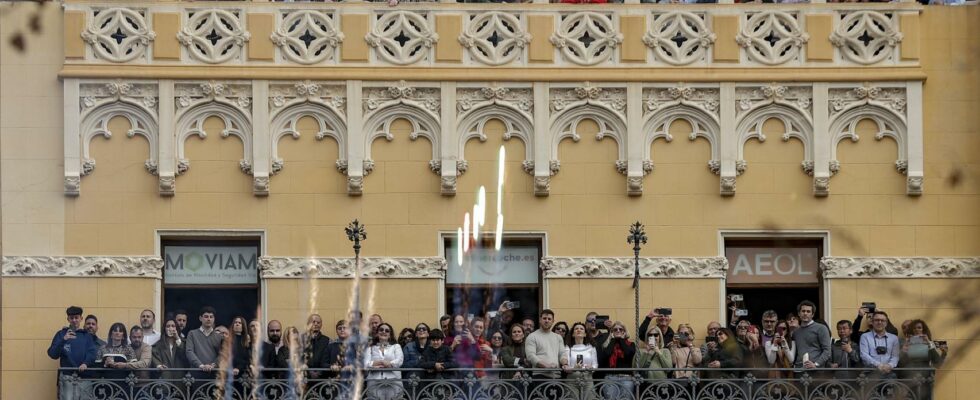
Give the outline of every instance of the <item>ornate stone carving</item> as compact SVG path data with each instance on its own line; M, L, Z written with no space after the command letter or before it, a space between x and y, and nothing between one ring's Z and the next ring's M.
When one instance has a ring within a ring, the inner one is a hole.
M904 116L906 111L907 103L907 96L905 88L873 86L867 83L861 86L852 88L833 88L829 90L829 112L832 119L847 110L864 105L874 105L893 110L898 114Z
M645 137L643 152L644 161L652 163L650 149L654 141L661 138L670 143L674 138L670 133L670 127L676 120L684 120L693 128L687 138L692 141L700 137L707 140L711 148L711 158L709 162L709 169L713 164L718 166L711 171L718 173L720 169L720 126L719 122L720 104L720 90L716 87L695 87L680 84L670 87L645 87L642 92L643 110L645 120L643 130Z
M456 194L457 184L457 176L450 175L446 176L441 176L441 194L443 195L452 196Z
M767 138L763 130L764 123L771 119L776 119L782 122L785 130L781 137L784 142L796 137L804 145L804 160L802 161L805 172L807 165L813 166L815 147L812 123L812 88L807 86L785 86L773 83L765 86L736 88L737 148L737 170L739 175L744 172L746 165L743 155L745 143L753 137L763 143Z
M559 257L546 257L541 260L540 266L547 278L631 278L634 270L634 258L624 258ZM715 257L695 258L640 258L640 276L644 278L725 278L729 264L725 257Z
M583 104L592 104L601 105L624 115L627 101L625 88L607 87L599 87L590 82L585 82L580 86L576 87L556 88L552 88L550 92L551 104L551 109L553 113L562 111Z
M704 15L683 11L672 11L674 12L655 13L652 29L646 32L643 38L643 42L654 51L657 61L676 66L686 65L704 61L708 50L716 39L716 35L707 28Z
M825 257L820 260L824 278L976 278L980 277L980 258L939 258L927 257L897 258L885 257L879 258L849 257Z
M814 179L814 195L819 197L823 197L829 194L829 186L830 177L818 177Z
M736 42L742 47L750 60L767 65L779 65L797 59L803 46L808 41L809 36L800 26L797 15L781 11L764 11L748 15L742 29L736 37Z
M874 137L878 141L890 136L898 145L898 152L895 165L899 173L907 174L908 142L906 120L907 94L905 88L864 85L851 88L832 88L829 92L828 108L830 117L831 149L831 172L837 173L841 166L836 156L838 144L845 139L855 142L860 139L856 131L858 123L864 120L870 120L876 124L878 130ZM909 194L913 194L916 190L908 189Z
M212 9L204 10L188 10L186 23L178 34L178 40L185 48L187 53L193 58L202 62L211 64L222 63L240 58L243 53L244 45L250 38L250 33L244 28L240 18L240 12L236 10Z
M162 279L163 260L157 256L135 256L123 257L101 256L4 256L2 260L2 270L4 276L22 276L95 277L146 277Z
M413 64L428 59L433 47L439 38L424 13L396 10L377 14L377 20L373 25L372 31L368 33L365 39L370 46L375 49L374 53L377 58L393 64L402 65Z
M439 113L441 106L440 90L436 87L419 87L410 85L403 80L386 87L369 87L364 89L363 100L363 110L365 114L395 104L404 103L414 105L434 113Z
M532 39L523 26L521 15L495 11L484 12L473 13L468 20L465 30L458 39L459 43L468 50L469 56L480 63L487 65L503 65L524 59L525 49Z
M290 10L282 12L282 19L276 31L272 33L271 39L274 44L279 47L281 57L296 63L308 65L336 59L337 50L344 39L344 34L338 30L331 14L320 10Z
M346 168L347 138L346 117L346 87L341 84L330 82L303 81L291 83L274 83L269 85L269 104L271 121L271 165L270 174L275 175L285 167L285 161L279 156L278 146L281 139L287 136L297 139L301 136L296 126L300 119L307 117L312 118L317 124L316 140L321 141L329 136L337 142L339 157L338 162L344 162Z
M160 176L159 181L159 191L160 195L165 196L170 196L174 195L175 191L175 176Z
M81 162L80 175L85 176L95 171L96 161L90 157L89 144L94 137L102 136L108 139L113 135L109 129L109 123L113 118L122 117L129 121L130 129L126 132L127 137L142 136L147 140L149 148L149 156L144 162L145 169L152 175L157 175L158 157L157 107L158 90L157 85L143 82L129 82L118 80L109 82L104 81L85 83L79 85L81 125L79 130L81 147Z
M353 278L355 273L354 258L323 258L261 257L259 262L262 278ZM446 260L442 257L394 258L377 258L367 257L361 259L361 277L368 278L444 278L446 271Z
M534 176L534 192L536 196L548 196L550 192L550 176Z
M127 62L146 56L148 46L156 37L156 33L149 29L145 19L145 11L127 8L109 8L111 9L94 10L88 26L81 34L82 38L87 42L96 58L102 59L113 62Z
M923 177L919 176L911 176L907 178L907 195L914 196L920 196L923 192Z
M269 193L270 178L267 176L257 176L253 178L253 194L260 196L267 196Z
M844 59L858 64L867 65L873 64L893 58L897 47L902 40L903 34L899 31L894 13L890 15L877 11L855 11L842 13L840 22L836 26L830 37L831 43L838 48Z
M642 195L643 188L642 181L642 176L627 176L627 194L631 196L637 196Z
M720 182L720 194L724 196L731 196L735 194L736 190L736 178L732 177L722 176Z
M623 41L623 35L616 30L610 16L598 12L584 11L561 16L562 20L556 32L550 38L551 43L560 50L564 59L578 65L587 66L596 65L611 59L616 49Z
M358 196L362 194L363 190L363 176L348 176L348 194L354 196Z
M220 135L226 138L233 135L239 138L243 144L243 158L239 161L240 169L247 174L251 174L253 160L251 118L251 106L252 90L250 85L230 82L209 81L207 82L183 82L175 84L174 94L177 110L176 134L177 138L176 154L178 162L176 173L179 175L189 170L190 162L184 155L185 142L191 136L196 135L204 140L207 136L203 123L210 117L219 117L225 126Z
M64 190L66 195L71 196L78 196L80 193L80 176L66 176L64 179Z

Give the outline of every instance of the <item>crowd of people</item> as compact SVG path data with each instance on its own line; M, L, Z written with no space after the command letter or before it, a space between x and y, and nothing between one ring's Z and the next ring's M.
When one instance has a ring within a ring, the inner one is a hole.
M68 325L55 333L47 354L53 359L59 359L63 374L76 374L88 378L123 379L133 372L140 379L180 379L189 372L203 381L233 377L238 381L257 378L280 379L304 375L312 379L345 378L357 365L365 371L369 391L377 382L388 382L375 388L378 398L396 399L402 380L416 376L425 380L461 378L471 373L477 379L517 379L529 373L536 383L563 377L588 382L588 390L594 390L594 382L605 380L600 391L603 398L629 398L635 389L634 371L649 381L672 379L683 381L696 374L702 379L738 378L750 373L759 378L789 378L805 370L828 379L854 380L864 367L873 379L913 379L915 374L929 374L945 360L948 349L945 342L935 341L926 322L918 319L901 323L901 336L884 310L861 307L854 321L842 320L835 325L838 339L833 339L829 325L816 319L816 304L803 300L794 312L782 318L774 311L763 312L760 327L734 315L727 328L715 320L706 325L704 341L698 341L695 327L682 323L672 327L672 310L658 307L647 313L634 338L623 323L591 311L580 322L557 321L554 311L542 310L536 319L514 320L513 303L505 302L487 316L444 315L435 329L423 322L397 331L378 314L371 315L361 330L350 323L362 319L352 313L349 319L336 321L334 339L325 334L320 315L310 315L304 330L271 319L262 333L260 322L236 316L228 326L215 326L216 309L204 306L197 315L201 327L188 330L188 312L178 311L164 320L162 333L154 330L156 316L152 310L142 310L138 324L128 328L121 322L112 324L105 339L98 338L98 318L73 305L67 309ZM351 334L362 331L368 344L352 347ZM859 331L865 318L870 320L870 329ZM62 398L71 398L70 390L62 389ZM918 398L929 397L926 386ZM914 372L895 368L923 368Z

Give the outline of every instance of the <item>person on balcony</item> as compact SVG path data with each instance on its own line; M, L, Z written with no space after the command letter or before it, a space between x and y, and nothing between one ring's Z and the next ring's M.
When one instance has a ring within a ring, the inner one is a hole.
M388 370L400 368L404 360L404 356L400 346L393 340L394 330L389 323L381 323L376 330L376 335L373 339L373 343L365 352L363 361L365 369L369 370L366 380L367 384L368 397L380 400L392 400L400 398L404 391L401 380L401 372Z
M506 371L501 373L501 379L516 379L521 377L520 373L523 368L529 368L530 365L525 354L525 345L524 341L526 336L523 325L515 323L511 325L509 332L509 340L501 352L501 357L504 368L514 368L516 371Z
M851 334L852 332L851 321L845 320L841 320L836 324L839 340L832 342L832 357L830 361L829 367L836 369L860 368L861 364L860 355L856 344L851 342ZM834 371L834 378L841 380L854 380L858 375L852 371Z
M636 350L636 346L630 339L625 326L621 321L615 321L610 330L610 335L598 348L599 368L632 368ZM625 371L621 373L617 372L606 373L604 377L607 381L601 391L604 398L609 399L628 399L633 397L634 387L631 373Z
M900 357L900 349L898 336L886 331L889 319L887 313L878 309L872 315L872 330L861 335L860 350L861 359L864 366L877 369L877 375L882 378L893 379L897 376L892 370L897 367Z
M688 324L680 324L672 342L668 343L668 347L671 351L673 366L678 369L691 368L695 368L702 362L703 354L699 347L694 346L695 335L692 327ZM694 371L675 371L674 377L680 379L686 379L696 374Z
M322 333L322 317L318 314L311 314L308 318L306 331L302 336L302 347L303 355L309 369L314 369L308 372L308 376L313 379L318 379L323 375L323 371L315 371L315 369L323 369L329 367L327 356L327 348L330 342L330 338Z
M829 327L813 320L816 312L816 305L809 300L805 300L796 307L800 319L799 326L792 334L796 350L794 366L798 368L812 369L817 368L826 368L831 356L831 337Z
M161 371L160 377L166 380L178 381L184 378L186 371L175 371L171 369L188 368L188 364L184 342L180 337L176 321L171 319L164 322L164 336L152 347L152 365Z
M122 371L130 361L136 360L137 356L127 340L126 327L123 323L118 322L113 324L110 328L108 339L106 345L99 349L97 359L102 361L104 367L111 370L103 373L102 377L106 379L117 380L123 380L130 373L127 371ZM116 384L122 384L120 381Z
M916 388L918 399L931 399L931 384L935 374L934 369L943 365L947 355L947 348L945 344L938 344L932 340L932 334L927 324L922 319L915 319L910 324L909 339L902 345L899 364L901 368L919 369L917 370L902 371L901 378L906 379L910 382L916 382L921 378L923 383Z
M60 368L77 368L80 373L84 373L87 368L95 363L98 350L94 336L81 327L82 316L83 312L82 308L75 306L70 306L66 310L68 325L55 333L47 352L48 356L52 359L58 359ZM63 385L59 388L60 398L65 400L74 398L76 394L75 386ZM65 370L60 373L66 375L74 375L75 371ZM123 327L123 336L125 336L125 327Z
M201 325L200 329L193 330L187 333L186 348L187 357L192 367L200 369L200 372L195 374L198 379L206 379L213 378L218 359L221 349L223 338L215 329L215 309L209 306L205 306L200 311L199 318Z
M591 395L594 391L593 376L593 370L598 367L598 354L596 348L591 344L592 340L589 334L586 325L580 322L576 322L572 326L570 335L566 339L566 345L563 351L563 358L569 360L564 369L568 379L584 382L584 386L580 386L576 385L574 389L580 391L575 394L575 398L582 399L592 399Z
M106 342L97 336L98 330L98 318L94 315L90 314L85 317L84 327L87 332L91 334L98 348L104 345Z
M743 363L741 349L736 342L733 333L727 328L720 328L713 339L717 344L709 347L709 351L705 356L702 361L704 367L709 368L728 369L741 367ZM734 371L707 371L704 378L711 379L719 379L730 378L734 376Z
M649 369L644 372L644 377L648 380L659 380L666 379L668 375L668 371L662 370L673 368L673 359L669 350L666 346L661 332L659 328L653 327L646 332L646 340L642 340L638 341L638 348L634 360L633 368Z

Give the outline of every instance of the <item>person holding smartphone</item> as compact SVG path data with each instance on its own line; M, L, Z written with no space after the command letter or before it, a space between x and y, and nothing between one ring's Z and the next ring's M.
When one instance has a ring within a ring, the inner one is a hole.
M702 362L703 354L699 347L694 346L694 339L695 337L693 329L689 324L680 324L677 330L677 334L672 342L668 343L668 347L671 352L674 367L679 369L690 368L695 368ZM695 371L675 371L674 377L686 379L695 374Z
M596 349L591 343L592 339L585 324L577 322L572 325L571 330L565 341L566 345L564 348L562 358L569 360L568 364L564 365L563 369L567 375L568 379L576 381L580 379L586 383L584 387L574 386L575 398L582 398L580 390L585 393L592 393L594 386L592 379L592 370L598 367L598 357Z
M899 366L903 368L919 369L902 371L899 378L913 382L922 377L924 383L917 386L918 399L930 399L932 391L929 377L935 374L934 369L942 366L945 361L948 350L945 342L938 344L932 340L932 334L927 324L922 319L917 319L910 322L909 337L902 346L900 355Z
M764 351L770 368L779 369L791 368L794 364L796 351L795 342L787 337L788 331L788 326L785 321L777 321L772 340L766 343ZM787 371L769 370L769 377L773 379L788 378L792 377L792 371Z
M58 359L60 368L77 368L79 373L84 373L87 368L95 363L98 350L96 346L94 336L81 327L83 309L76 306L71 306L66 309L68 325L55 333L53 337L47 353L51 359ZM72 386L59 388L60 399L71 399L76 397L77 386ZM66 375L71 375L76 371L64 370L59 373Z
M645 340L637 340L638 346L633 365L634 368L649 369L643 373L647 380L657 380L667 378L667 372L661 369L666 369L673 368L673 360L670 352L666 347L664 340L663 335L658 327L652 327L647 332L645 336Z

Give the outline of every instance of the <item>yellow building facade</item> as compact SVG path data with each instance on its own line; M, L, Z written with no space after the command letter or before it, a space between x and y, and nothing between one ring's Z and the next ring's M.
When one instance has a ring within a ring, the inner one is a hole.
M725 296L743 290L809 288L826 322L852 318L863 301L875 301L895 322L922 317L951 348L948 364L937 374L936 399L971 399L980 357L976 300L980 290L980 11L980 7L924 7L914 4L694 5L404 4L394 8L369 3L149 2L109 3L67 0L62 7L17 4L3 8L0 53L0 198L2 202L2 398L53 398L57 363L44 354L69 304L99 316L103 333L115 320L135 324L143 308L167 313L167 292L191 287L167 281L166 246L246 241L257 253L252 291L261 317L302 327L309 312L319 312L328 323L346 316L354 285L353 251L343 229L354 218L367 225L361 284L362 306L381 314L398 329L421 321L434 325L450 308L453 241L486 187L485 237L492 237L500 213L506 238L536 242L535 283L540 308L555 309L559 320L578 321L593 310L633 325L633 252L626 240L630 223L642 221L649 239L641 253L640 308L672 307L674 324L689 321L702 336L708 321L726 319ZM759 262L747 267L758 276L736 285L729 251L738 247L795 248L798 241L817 253L808 283L761 279ZM16 34L25 39L22 51L7 42ZM38 15L41 31L31 30L32 15Z

